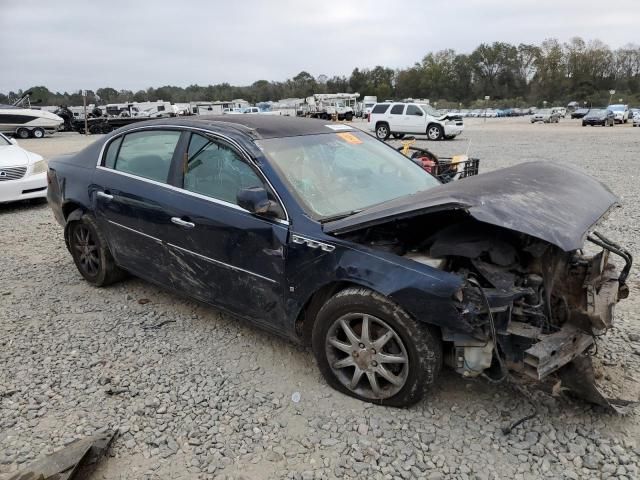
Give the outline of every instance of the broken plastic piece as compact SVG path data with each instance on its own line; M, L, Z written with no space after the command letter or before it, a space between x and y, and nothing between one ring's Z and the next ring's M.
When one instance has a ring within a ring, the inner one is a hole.
M32 463L12 476L7 480L71 480L85 466L95 463L108 449L115 435L115 431L110 431L75 441L54 453Z

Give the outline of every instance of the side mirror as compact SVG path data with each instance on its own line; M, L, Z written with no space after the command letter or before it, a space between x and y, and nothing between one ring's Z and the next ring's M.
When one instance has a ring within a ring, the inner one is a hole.
M413 114L416 116L423 116L422 112L418 111L417 111Z
M15 145L18 145L18 143L17 139L16 139L12 137L8 139L10 140L10 142Z
M248 187L237 192L237 202L240 207L254 214L277 218L284 218L284 212L278 203L269 199L267 191L262 187Z

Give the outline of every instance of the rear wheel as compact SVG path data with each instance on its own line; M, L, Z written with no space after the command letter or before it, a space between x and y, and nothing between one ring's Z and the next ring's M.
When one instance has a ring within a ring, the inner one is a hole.
M99 287L106 286L123 278L126 274L115 263L104 237L99 230L95 220L90 215L84 214L81 219L70 224L68 228L68 241L70 250L76 266L83 277L90 283Z
M427 388L435 382L442 364L442 346L437 332L412 318L401 308L386 297L364 288L349 288L336 294L321 308L314 325L312 338L313 348L320 370L329 385L341 392L364 401L398 407L408 406L420 400Z
M16 136L21 139L26 139L30 137L30 133L28 129L26 128L18 128L16 132Z
M35 128L32 132L33 137L36 138L42 138L45 136L45 132L44 129L40 128Z
M399 133L393 133L392 135L394 139L401 139L405 137L405 134Z
M380 140L384 141L387 140L390 134L389 128L387 124L385 123L381 123L376 126L376 137Z
M344 117L346 121L352 121L353 119L353 113L349 112L345 114L345 117Z
M439 125L435 124L431 124L427 129L427 135L430 140L439 140L443 138L444 136L444 132L443 128Z

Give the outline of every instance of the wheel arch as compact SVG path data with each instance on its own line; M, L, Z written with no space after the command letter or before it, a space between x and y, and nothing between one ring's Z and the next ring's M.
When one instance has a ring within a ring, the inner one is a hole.
M78 203L70 201L63 205L62 210L65 221L64 230L64 236L65 244L69 250L69 240L68 235L69 229L69 225L76 221L80 220L84 214L86 210Z
M340 292L349 288L365 288L381 295L388 297L384 293L376 290L369 285L355 281L351 280L338 280L327 283L318 288L309 295L297 315L295 321L295 333L297 338L305 345L310 346L313 327L318 313L327 300ZM391 299L390 300L395 303L395 300Z

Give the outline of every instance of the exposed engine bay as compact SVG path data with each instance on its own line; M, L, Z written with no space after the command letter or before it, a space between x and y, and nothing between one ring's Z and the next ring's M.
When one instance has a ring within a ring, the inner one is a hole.
M567 252L549 242L521 233L476 221L465 216L449 212L445 215L430 216L428 222L420 218L389 222L350 233L346 238L373 249L385 251L425 265L459 275L463 281L455 300L459 316L457 323L440 328L448 349L445 360L448 365L466 377L484 376L495 382L505 378L508 371L516 371L537 381L544 380L571 364L579 364L582 371L591 367L589 355L597 336L604 335L612 325L615 304L628 295L626 280L633 261L629 252L597 232L587 235L585 246L597 253L587 253L582 249ZM589 400L621 410L626 404L608 398L587 382L575 382L574 391ZM619 271L612 262L616 255L624 265Z

